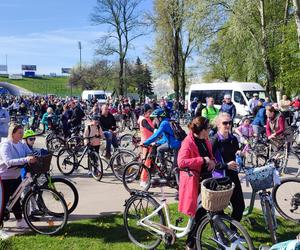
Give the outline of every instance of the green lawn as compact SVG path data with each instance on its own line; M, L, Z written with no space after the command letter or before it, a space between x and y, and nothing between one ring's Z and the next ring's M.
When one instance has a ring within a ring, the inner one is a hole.
M16 236L9 239L9 240L0 242L0 249L28 249L32 250L39 249L102 249L123 250L140 249L130 243L125 231L123 224L123 216L120 214L96 218L96 219L84 220L70 223L65 230L65 232L60 235L50 237L46 236L31 234ZM258 210L255 210L253 214L248 217L254 222L252 226L246 221L243 222L250 234L257 248L261 244L265 245L270 244L269 236L265 228L262 216ZM300 231L300 226L280 218L279 221L279 227L277 231L279 240L282 241L295 238ZM174 246L167 248L170 249L184 249L185 238L176 242ZM177 211L177 205L174 204L170 206L171 208L171 217L176 219L179 215ZM162 242L158 249L166 249L165 245ZM184 222L179 226L184 226L186 222Z
M71 90L69 85L68 84L68 77L46 77L28 78L24 78L20 80L13 80L9 79L6 77L1 76L0 78L0 82L7 82L18 86L26 89L32 92L42 94L53 94L61 96L70 96L71 94ZM77 96L81 94L82 90L78 88L73 88L72 91L73 95Z

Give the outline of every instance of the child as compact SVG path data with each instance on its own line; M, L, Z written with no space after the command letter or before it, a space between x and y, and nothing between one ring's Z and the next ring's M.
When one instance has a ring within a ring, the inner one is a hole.
M240 139L240 143L244 143L250 138L254 136L253 128L251 124L250 123L250 119L246 117L246 118L243 119L243 121L242 125L241 125L234 131L239 135Z
M97 153L99 153L100 148L101 140L103 137L103 132L100 125L99 124L100 117L97 115L92 115L91 118L90 123L86 126L83 137L94 137L92 138L83 140L86 146L89 141L91 145L94 148Z

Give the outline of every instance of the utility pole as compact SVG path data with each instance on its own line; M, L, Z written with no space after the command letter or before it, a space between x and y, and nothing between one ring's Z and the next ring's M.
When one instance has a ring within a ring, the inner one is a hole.
M78 43L79 52L79 56L80 62L79 61L80 65L80 70L81 72L82 64L82 53L81 55L82 45L80 40Z
M5 54L6 62L6 72L8 75L8 58L7 54Z

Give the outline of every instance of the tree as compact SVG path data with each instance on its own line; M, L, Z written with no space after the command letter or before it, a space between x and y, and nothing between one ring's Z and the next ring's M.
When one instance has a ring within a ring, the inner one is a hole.
M295 17L297 28L298 39L299 51L300 49L300 0L293 0L294 5L295 9Z
M96 54L108 56L109 55L117 54L119 63L119 72L118 76L119 82L119 94L124 95L124 64L128 51L132 45L133 41L146 33L140 29L145 25L141 20L141 16L138 8L142 0L97 0L97 3L91 16L92 23L96 25L103 25L108 28L108 33L96 41L98 45L98 49L96 50Z

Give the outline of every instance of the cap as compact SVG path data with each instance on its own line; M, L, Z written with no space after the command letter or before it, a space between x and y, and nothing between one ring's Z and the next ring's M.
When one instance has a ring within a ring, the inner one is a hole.
M225 94L224 97L224 99L231 99L231 95L229 94Z
M256 93L253 94L254 97L258 97L258 94Z

